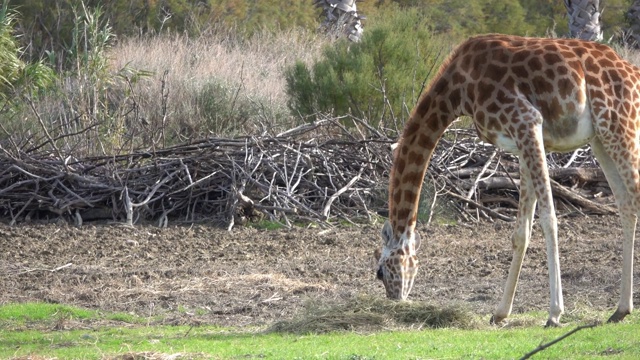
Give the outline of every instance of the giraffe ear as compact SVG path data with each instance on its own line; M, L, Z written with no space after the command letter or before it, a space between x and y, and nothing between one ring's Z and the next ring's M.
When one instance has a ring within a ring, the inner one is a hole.
M391 225L389 221L385 221L381 233L383 240L383 245L388 247L390 246L392 241L393 241L393 230Z
M414 232L414 244L415 251L418 251L420 247L421 243L421 237L419 233L418 232Z

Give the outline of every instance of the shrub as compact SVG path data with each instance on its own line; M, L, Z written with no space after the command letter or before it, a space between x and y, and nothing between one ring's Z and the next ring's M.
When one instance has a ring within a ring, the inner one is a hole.
M51 82L53 78L53 72L41 62L37 62L29 64L21 60L21 49L18 44L17 37L13 34L15 23L17 18L14 12L8 9L8 1L4 1L1 6L0 11L0 100L5 104L17 95L25 95L32 96L36 92L48 86Z
M431 32L425 18L416 10L391 11L386 17L379 16L370 20L362 41L356 44L345 41L339 41L325 48L322 56L313 66L299 62L285 70L286 90L289 97L288 107L295 113L306 116L321 112L331 112L338 116L348 114L361 118L365 118L374 124L396 128L400 118L408 113L445 54L449 52L443 40Z

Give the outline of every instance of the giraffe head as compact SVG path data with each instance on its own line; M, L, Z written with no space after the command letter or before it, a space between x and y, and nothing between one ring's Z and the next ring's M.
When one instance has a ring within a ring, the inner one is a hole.
M418 263L416 252L420 245L420 235L414 232L408 236L406 231L397 240L394 236L392 228L389 222L385 222L382 231L383 244L382 251L376 250L374 256L378 262L377 278L383 282L386 292L388 298L398 300L406 300L412 288L418 267Z

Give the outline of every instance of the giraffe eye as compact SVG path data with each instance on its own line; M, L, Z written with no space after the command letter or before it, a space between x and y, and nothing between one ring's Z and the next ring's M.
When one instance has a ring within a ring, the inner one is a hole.
M383 280L383 273L382 266L380 266L377 271L376 275L378 280Z

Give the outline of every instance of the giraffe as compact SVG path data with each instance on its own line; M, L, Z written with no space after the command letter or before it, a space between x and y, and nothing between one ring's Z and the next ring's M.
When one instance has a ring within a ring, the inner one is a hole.
M394 155L389 184L389 219L382 228L382 251L377 250L375 256L378 261L377 278L383 281L388 298L405 300L412 288L418 267L417 251L420 245L420 237L415 230L418 202L424 176L435 147L448 126L458 117L464 115L472 117L479 138L518 156L520 167L520 196L515 230L512 236L513 255L502 297L491 319L491 323L499 323L510 315L523 259L530 240L536 204L546 246L550 287L550 305L547 326L557 326L564 311L558 249L558 228L545 155L546 151L567 152L589 143L614 193L623 229L623 262L619 304L608 322L619 322L632 311L633 251L637 215L640 208L640 70L618 56L611 48L598 43L572 39L534 38L489 34L469 38L452 52L411 112Z

